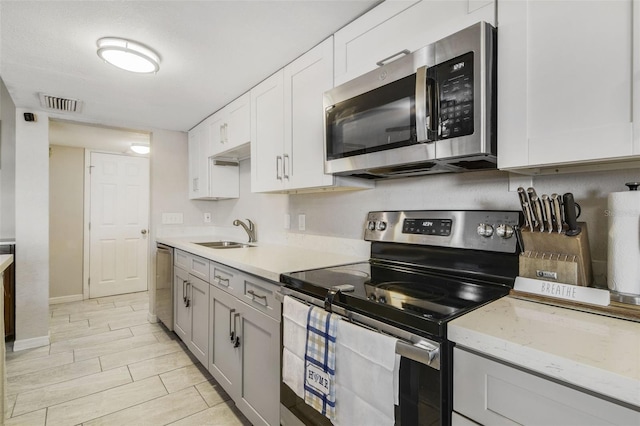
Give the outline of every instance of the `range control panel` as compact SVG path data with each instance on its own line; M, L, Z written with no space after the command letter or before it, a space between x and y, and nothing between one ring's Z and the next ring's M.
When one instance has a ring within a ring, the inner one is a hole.
M517 211L491 211L468 210L464 211L402 211L370 212L365 223L365 240L459 248L512 253L517 250L517 240L515 236L515 227L519 225L521 220L521 213Z

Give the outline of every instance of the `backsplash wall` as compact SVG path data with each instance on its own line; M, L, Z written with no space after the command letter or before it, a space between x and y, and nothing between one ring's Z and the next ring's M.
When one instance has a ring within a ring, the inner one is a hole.
M375 210L440 209L500 209L519 210L519 205L515 188L520 185L528 186L531 182L539 194L574 192L575 199L582 206L582 215L579 220L587 223L594 269L598 282L602 284L606 270L608 221L606 214L608 193L626 190L625 182L640 180L640 169L635 169L529 177L512 174L512 191L509 191L509 173L498 171L486 171L457 174L444 174L410 178L378 181L375 189L347 192L328 192L286 195L276 194L254 194L250 192L250 160L240 162L240 199L214 202L202 202L202 207L215 213L213 225L228 226L234 218L249 217L258 224L259 238L263 240L275 240L288 232L357 239L361 239L366 213ZM298 214L306 215L306 231L298 231ZM291 230L285 231L284 226L284 213L291 215Z

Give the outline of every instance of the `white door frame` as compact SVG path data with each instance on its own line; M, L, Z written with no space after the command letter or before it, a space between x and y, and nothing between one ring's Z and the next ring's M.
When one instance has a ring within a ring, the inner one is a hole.
M90 233L89 226L91 215L91 185L90 179L91 153L99 153L132 157L145 157L151 159L147 156L131 155L115 152L100 150L84 149L84 212L83 216L84 220L83 227L83 300L89 299L90 255ZM148 228L147 236L148 234L147 242L148 246L146 263L147 267L147 289L150 289L151 279L151 275L149 269L152 243L151 232ZM151 193L151 181L149 175L149 208L148 210L149 218L148 217L149 229L151 226L151 213L150 209Z

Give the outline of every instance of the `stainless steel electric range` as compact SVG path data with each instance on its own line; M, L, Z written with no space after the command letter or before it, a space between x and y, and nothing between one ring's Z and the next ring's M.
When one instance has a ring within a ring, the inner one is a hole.
M366 262L290 273L281 275L282 293L341 315L355 323L399 338L395 351L401 356L400 371L400 404L396 406L395 425L412 425L449 424L452 404L452 344L447 339L447 322L508 293L518 273L518 240L515 235L522 216L519 211L381 211L369 213L364 225L364 239L372 242L370 260ZM327 419L307 407L286 385L282 384L281 395L282 424L330 424Z

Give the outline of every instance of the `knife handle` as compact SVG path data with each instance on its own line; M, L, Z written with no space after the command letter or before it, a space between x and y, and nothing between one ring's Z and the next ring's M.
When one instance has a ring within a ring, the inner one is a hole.
M562 232L564 223L563 219L562 208L562 200L560 196L556 193L551 195L551 202L552 202L555 219L555 228L559 234Z
M523 187L519 187L517 190L520 204L524 215L525 222L525 226L532 230L533 230L533 225L531 216L527 210L528 209L529 201L526 191Z
M544 215L542 205L540 199L534 194L531 198L531 203L533 204L534 214L536 218L536 225L539 229L540 232L543 232L545 227L544 222Z
M568 226L566 233L567 236L576 236L581 232L581 228L577 224L576 208L574 198L572 193L565 193L563 197L565 220Z
M529 202L526 201L522 203L523 205L523 209L525 217L525 221L531 232L534 232L534 220Z
M544 210L544 212L546 220L546 229L550 234L553 230L553 219L551 203L548 195L544 193L541 197Z

